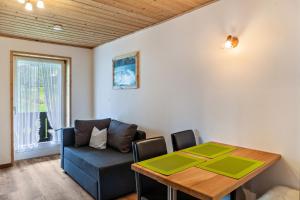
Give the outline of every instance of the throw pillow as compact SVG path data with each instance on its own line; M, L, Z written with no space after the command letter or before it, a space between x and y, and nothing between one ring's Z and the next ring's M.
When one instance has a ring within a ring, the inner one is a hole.
M107 128L108 128L111 120L109 119L103 119L101 120L76 120L75 123L75 147L86 146L88 146L90 141L92 131L94 127L98 128L100 130Z
M131 145L137 130L137 125L132 124L128 124L115 120L111 120L111 122L108 131L108 145L120 151L121 152L126 153L130 151L131 151Z
M104 129L100 130L95 127L94 127L92 132L89 144L89 146L97 149L106 149L107 137L107 129Z

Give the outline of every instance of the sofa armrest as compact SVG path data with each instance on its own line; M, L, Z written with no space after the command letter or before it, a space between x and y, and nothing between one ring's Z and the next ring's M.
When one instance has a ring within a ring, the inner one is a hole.
M73 146L75 142L75 133L74 128L62 128L61 130L60 128L61 134L61 151L60 149L61 157L61 166L64 170L64 147L69 146Z
M146 138L146 133L143 131L137 130L136 134L134 138L134 141L141 140L147 139Z
M62 142L62 146L73 146L75 143L75 133L74 128L65 128L61 129Z

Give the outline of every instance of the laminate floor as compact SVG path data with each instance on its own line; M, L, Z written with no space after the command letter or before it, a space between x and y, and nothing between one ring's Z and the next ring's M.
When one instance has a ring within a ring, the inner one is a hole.
M93 198L74 181L60 169L60 160L58 155L20 161L16 162L12 168L0 169L0 200L93 200ZM132 194L117 200L136 200L136 195Z

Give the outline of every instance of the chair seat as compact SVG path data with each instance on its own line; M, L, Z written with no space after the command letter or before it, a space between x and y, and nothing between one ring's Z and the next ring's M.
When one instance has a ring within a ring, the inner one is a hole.
M103 149L105 150L100 150L86 146L87 147L81 147L77 148L73 147L65 147L64 150L64 157L73 163L88 174L93 177L99 177L100 174L103 169L111 167L117 168L114 166L123 165L129 165L133 162L132 153L121 153L111 148Z

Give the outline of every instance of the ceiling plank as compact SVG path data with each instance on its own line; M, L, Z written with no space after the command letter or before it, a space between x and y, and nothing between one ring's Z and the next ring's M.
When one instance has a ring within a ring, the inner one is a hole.
M118 29L112 29L106 26L104 26L96 24L90 22L85 24L76 22L77 21L58 20L51 18L47 18L42 16L38 17L33 16L26 13L22 13L18 12L14 13L9 10L3 9L0 11L3 15L4 16L0 16L4 19L10 16L16 18L16 20L20 19L25 19L31 21L29 22L34 22L34 21L51 24L52 26L56 24L64 24L64 27L69 27L67 26L74 27L79 27L89 31L99 31L105 33L118 34L116 35L122 34L126 34L131 30L126 31Z
M119 23L115 21L111 20L106 20L102 18L88 14L90 13L86 11L82 11L79 13L73 10L67 9L61 9L63 8L57 6L53 6L52 9L35 10L35 12L31 12L29 13L22 8L19 7L19 11L15 11L17 12L24 11L22 12L27 12L27 14L36 14L35 18L36 17L40 15L45 16L51 18L55 18L70 19L76 21L82 21L87 22L92 21L98 24L106 25L106 26L114 28L127 29L138 29L142 27L141 25L137 25L126 23ZM16 3L13 1L8 1L2 2L1 0L0 5L0 9L5 8L9 9ZM22 6L22 4L18 4L18 6Z
M106 43L126 35L169 19L213 2L219 0L126 0L44 0L46 7L45 9L37 9L34 5L34 10L31 12L26 11L23 4L19 4L16 0L0 0L0 35L5 36L45 42L90 48ZM58 24L62 25L64 30L60 32L53 31L53 26ZM37 1L31 1L34 3Z
M92 38L100 38L113 39L119 36L117 35L112 35L102 34L104 33L99 34L98 32L91 32L83 30L75 29L66 29L63 31L55 31L51 25L49 25L37 22L29 22L22 19L17 19L6 17L5 19L1 19L0 17L0 23L8 25L13 25L20 28L20 29L25 28L27 28L36 31L46 32L50 34L66 35L73 36L81 37L82 36L86 36ZM74 30L77 30L77 32L72 31ZM1 13L0 16L1 18ZM21 24L19 23L22 22Z
M10 34L11 32L15 32L14 33L22 36L23 37L27 37L27 35L29 35L34 36L36 40L43 40L56 41L62 43L62 42L66 42L72 44L77 44L77 43L81 45L86 44L85 46L92 46L96 44L94 43L88 42L85 40L79 40L71 38L66 38L68 37L63 38L58 36L54 36L48 37L48 35L41 33L37 34L31 31L26 29L21 31L13 27L9 27L5 30L7 31L1 31L0 34L6 35L4 34ZM0 25L1 28L3 28L3 25Z
M23 36L20 34L15 33L17 34L8 33L10 34L0 33L0 37L4 37L9 38L18 39L30 41L46 43L60 45L75 47L81 48L92 49L95 47L91 46L77 44L65 43L66 42L61 43L57 41L55 41L45 40L39 39L35 38L37 39L30 38L26 36Z

